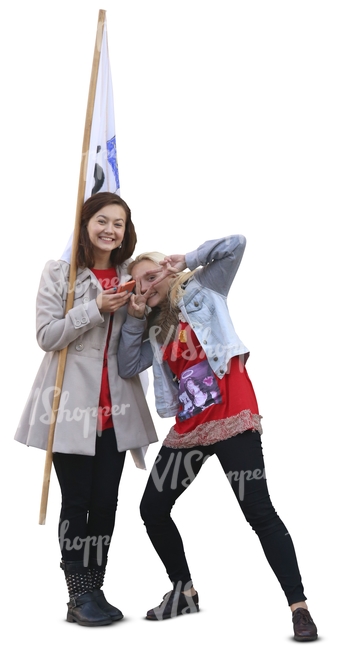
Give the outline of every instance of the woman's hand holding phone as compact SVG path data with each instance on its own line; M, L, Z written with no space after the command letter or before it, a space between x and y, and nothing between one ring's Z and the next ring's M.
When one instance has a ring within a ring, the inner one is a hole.
M115 292L113 288L106 290L97 295L96 301L98 308L101 313L113 313L128 302L130 296L130 292L125 290L123 291L117 291Z
M117 291L117 293L121 293L126 291L129 293L131 293L135 287L136 283L135 280L131 280L121 285L119 285L119 287L114 289L114 291Z

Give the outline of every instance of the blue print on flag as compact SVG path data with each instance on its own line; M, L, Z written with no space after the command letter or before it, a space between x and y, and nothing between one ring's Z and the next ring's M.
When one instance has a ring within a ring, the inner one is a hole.
M116 136L114 136L109 140L107 142L107 156L109 164L112 170L115 177L116 184L117 190L119 187L119 176L117 159Z

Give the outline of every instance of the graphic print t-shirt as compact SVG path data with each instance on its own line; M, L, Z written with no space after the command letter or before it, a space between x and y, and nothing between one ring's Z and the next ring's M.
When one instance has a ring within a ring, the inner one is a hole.
M226 374L220 380L212 371L205 354L195 334L188 323L181 322L177 329L175 340L165 347L163 358L168 364L179 384L179 396L180 408L176 418L174 429L178 434L188 433L200 424L215 420L221 420L236 415L244 410L249 410L254 414L259 414L258 406L254 391L243 361L239 356L233 357L229 362Z

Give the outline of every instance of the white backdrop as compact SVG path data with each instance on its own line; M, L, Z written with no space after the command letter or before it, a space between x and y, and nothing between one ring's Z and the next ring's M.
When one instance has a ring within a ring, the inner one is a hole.
M323 641L330 648L339 648L341 618L342 540L339 526L342 513L342 311L342 258L344 115L343 70L343 2L313 0L174 0L119 0L102 4L93 0L47 3L18 1L0 9L2 85L1 118L2 239L4 248L2 307L2 409L3 419L1 571L4 596L2 630L11 649L30 639L37 649L79 645L138 643L143 648L217 644L264 648L284 648L292 636L291 616L283 594L268 565L256 537L243 518L216 459L211 459L175 509L175 520L181 529L196 589L200 593L201 614L153 624L143 619L147 609L158 604L171 585L149 541L137 509L149 473L135 468L128 455L121 485L116 527L105 586L106 594L127 616L117 627L89 629L65 623L67 595L59 562L57 531L60 492L52 474L46 526L37 525L45 454L13 442L13 434L43 353L35 342L35 297L41 271L47 259L58 258L73 228L81 148L98 10L106 8L115 105L121 194L131 207L138 235L137 253L150 249L182 254L208 239L239 232L247 236L247 249L228 301L237 332L251 351L248 367L263 417L263 443L271 497L295 544L308 602ZM154 416L161 441L172 423ZM159 447L158 442L146 454L149 470ZM148 400L155 413L150 387Z

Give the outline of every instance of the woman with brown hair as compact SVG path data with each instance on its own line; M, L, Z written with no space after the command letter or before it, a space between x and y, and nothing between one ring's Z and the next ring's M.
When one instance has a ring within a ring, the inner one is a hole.
M69 595L67 620L86 626L107 625L124 617L121 611L107 602L102 589L110 544L114 527L118 491L126 454L129 449L137 467L145 468L144 453L148 444L158 440L138 375L125 382L119 377L117 367L117 347L130 293L118 291L118 287L130 278L127 267L136 244L136 235L129 207L118 195L108 192L93 194L83 205L77 257L77 270L73 308L64 314L68 289L69 263L62 260L48 262L43 272L37 296L37 342L46 353L35 380L15 437L17 441L46 450L59 351L68 346L64 378L55 428L53 448L53 462L61 489L62 501L59 525L59 539L62 558L61 567L64 571Z

